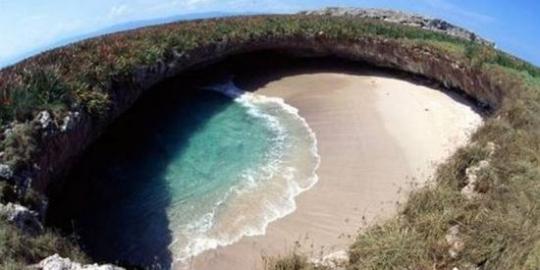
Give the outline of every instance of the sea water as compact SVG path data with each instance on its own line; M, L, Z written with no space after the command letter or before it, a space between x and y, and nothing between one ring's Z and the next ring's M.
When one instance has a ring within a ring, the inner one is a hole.
M102 202L108 206L89 210L78 224L83 239L89 246L90 250L114 255L114 259L124 263L150 265L166 267L187 265L193 257L205 251L234 243L244 237L264 234L268 224L295 211L295 196L313 186L317 180L316 170L319 162L315 135L297 110L279 98L267 97L254 93L244 92L229 81L205 87L184 109L169 111L165 124L158 124L149 131L150 138L138 143L147 145L136 151L126 150L122 151L122 158L112 158L99 168L90 170L96 177L110 179L111 189L116 189L114 199Z

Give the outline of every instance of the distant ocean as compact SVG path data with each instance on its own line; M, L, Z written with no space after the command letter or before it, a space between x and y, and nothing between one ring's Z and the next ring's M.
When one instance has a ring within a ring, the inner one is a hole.
M90 170L94 177L112 180L109 188L120 190L106 207L97 206L77 221L78 231L90 250L109 256L114 253L114 259L124 263L149 265L153 264L178 265L188 263L191 258L205 251L236 242L244 236L263 235L269 223L295 211L295 196L313 186L317 181L316 171L320 159L318 155L315 135L295 108L287 104L281 99L241 91L231 81L207 87L193 98L186 109L170 112L165 123L159 123L150 131L151 137L143 142L147 146L119 157L113 157L100 167Z

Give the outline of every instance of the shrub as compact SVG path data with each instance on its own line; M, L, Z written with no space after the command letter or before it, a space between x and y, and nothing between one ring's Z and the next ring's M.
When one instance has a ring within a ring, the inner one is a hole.
M295 252L285 257L276 258L268 257L263 258L265 270L330 270L330 268L323 266L318 266L314 264L309 262L306 256L300 255Z
M36 236L31 236L24 233L15 227L0 219L0 269L26 269L25 265L33 264L50 255L57 253L64 257L68 257L83 262L89 261L80 250L69 238L62 237L58 234L52 231L48 231L43 234Z
M99 118L104 117L109 107L110 103L108 94L101 91L87 91L86 88L90 86L83 86L77 90L76 94L78 102L83 105L86 112L95 117Z
M31 118L35 111L44 110L55 112L60 112L68 107L72 101L72 97L69 89L63 81L59 73L57 68L51 67L47 68L42 68L34 70L24 70L22 73L22 82L7 91L3 106L1 112L2 119L5 121L12 117L20 121L25 121Z
M31 123L18 123L13 126L9 135L2 141L1 146L4 152L4 162L8 165L15 169L20 166L22 162L30 160L30 158L37 148L36 135L37 129L33 127Z

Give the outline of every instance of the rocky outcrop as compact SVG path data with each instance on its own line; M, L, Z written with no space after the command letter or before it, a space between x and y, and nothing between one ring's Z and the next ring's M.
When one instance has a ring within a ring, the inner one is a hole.
M0 218L4 218L10 223L11 223L21 230L26 233L35 234L41 233L43 231L43 227L40 221L38 213L18 204L9 203L6 205L0 204Z
M311 15L344 16L352 16L371 19L382 20L387 22L416 27L431 31L440 32L452 36L490 46L494 46L494 43L480 37L474 33L463 28L454 25L446 21L440 19L436 19L409 13L399 11L379 9L344 8L333 7L320 10L302 12L302 14Z
M9 166L5 164L0 164L0 178L7 179L9 179L13 177L13 171L10 166Z
M314 264L314 265L323 269L343 270L346 269L346 266L349 260L349 256L347 252L345 250L341 250L328 254L321 258L315 258L310 260L310 262Z
M495 151L495 144L491 142L486 145L485 149L487 157L485 159L481 160L476 164L470 167L465 170L466 180L466 184L461 190L462 195L469 199L473 199L480 195L477 190L478 180L478 176L485 170L489 168L490 164L490 160Z
M71 261L69 258L63 258L56 254L46 258L33 267L33 269L50 270L125 270L123 268L109 264L101 265L95 264L83 265L79 263Z
M40 111L29 125L35 127L33 131L38 148L34 159L29 162L26 167L16 172L12 172L6 179L16 185L20 194L24 194L26 190L30 187L45 195L48 194L51 179L59 177L71 167L72 163L76 161L76 157L94 140L94 136L98 136L99 132L94 132L90 129L94 128L98 131L105 126L96 124L89 115L81 111L68 111L67 114L59 119L52 114L46 111ZM40 213L46 211L46 209L39 209Z
M46 111L41 111L36 117L37 122L40 124L42 129L48 129L52 122L51 114L50 113Z
M445 236L446 241L449 246L449 248L448 252L451 258L457 258L464 248L464 242L461 237L460 234L460 227L459 225L455 225L451 227L448 230L447 234Z
M454 260L458 259L460 255L464 252L465 248L465 242L463 238L463 233L460 225L454 225L449 228L445 237L446 242L449 246L448 251L449 256ZM468 262L463 262L465 263L461 263L459 267L453 267L452 270L477 270L482 269L478 266Z

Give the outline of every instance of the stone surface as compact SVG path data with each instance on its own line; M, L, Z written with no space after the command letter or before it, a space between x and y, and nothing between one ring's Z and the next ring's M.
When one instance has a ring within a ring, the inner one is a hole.
M476 188L478 175L481 171L489 167L489 161L485 160L483 160L478 163L478 165L472 166L466 169L465 173L466 173L467 182L466 186L462 188L461 192L466 198L471 199L477 196Z
M13 172L10 166L9 166L5 164L0 164L0 178L9 179L13 177Z
M311 15L349 16L381 20L388 22L417 27L428 30L445 33L451 36L480 43L485 45L494 46L494 43L488 41L465 29L449 23L443 20L431 18L409 13L399 11L379 9L344 8L336 8L327 8L319 10L302 12L302 14Z
M13 224L24 232L34 234L39 233L43 231L43 226L39 220L39 216L36 212L17 204L9 203L6 205L0 204L0 217L4 218L9 222Z
M63 258L58 255L59 254L55 254L42 260L39 264L34 267L35 269L50 270L123 270L123 268L109 264L101 265L95 264L87 265L83 265L79 263L71 261L69 258Z
M42 129L46 129L49 128L52 122L52 118L49 112L45 111L41 111L37 116L36 119L40 124Z
M79 118L80 113L78 112L69 112L67 116L64 117L63 122L60 128L61 132L65 132L72 129L75 125L76 120Z
M476 165L471 166L465 170L466 180L466 185L462 188L461 193L468 199L472 199L478 196L479 194L476 189L478 179L478 175L484 170L488 168L490 164L489 160L495 151L495 147L494 143L490 142L486 145L487 154L487 158L478 162Z
M345 267L349 260L349 256L345 250L339 250L341 251L334 252L327 255L319 259L311 259L311 262L317 266L319 266L325 268L330 268L336 270L345 269Z
M460 236L459 237L460 232L460 228L459 225L455 225L451 227L450 227L445 237L447 243L450 247L448 251L451 258L457 258L464 248L464 243Z
M8 137L11 136L12 132L13 134L13 128L10 124L10 126L6 127L4 131L3 130L3 135L4 137Z

